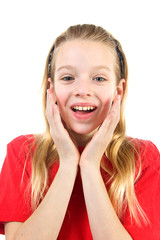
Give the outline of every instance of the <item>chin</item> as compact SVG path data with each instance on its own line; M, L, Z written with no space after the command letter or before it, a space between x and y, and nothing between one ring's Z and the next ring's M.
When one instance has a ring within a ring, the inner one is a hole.
M95 130L96 132L99 126L92 128L83 128L85 127L81 128L76 129L78 128L69 128L70 130L76 134L81 135L89 135L93 133L94 135Z

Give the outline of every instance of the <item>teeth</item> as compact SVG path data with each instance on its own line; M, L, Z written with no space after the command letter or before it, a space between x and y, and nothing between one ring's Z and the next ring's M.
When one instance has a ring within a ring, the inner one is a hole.
M87 111L95 109L95 107L91 106L84 106L86 107L78 106L74 106L73 109L81 111Z

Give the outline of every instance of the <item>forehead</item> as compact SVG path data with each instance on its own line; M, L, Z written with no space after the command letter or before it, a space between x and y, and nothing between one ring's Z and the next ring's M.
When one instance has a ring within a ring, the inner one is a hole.
M111 47L109 46L105 43L89 40L84 40L79 39L75 40L67 41L63 43L56 49L55 54L55 66L56 70L62 65L73 65L90 67L91 66L102 65L107 67L111 69L114 69L115 63L115 55Z

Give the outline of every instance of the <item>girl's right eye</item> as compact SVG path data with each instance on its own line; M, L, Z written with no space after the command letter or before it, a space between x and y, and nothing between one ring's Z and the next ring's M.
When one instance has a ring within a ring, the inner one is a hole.
M62 78L62 80L67 81L72 81L74 78L70 76L66 76Z

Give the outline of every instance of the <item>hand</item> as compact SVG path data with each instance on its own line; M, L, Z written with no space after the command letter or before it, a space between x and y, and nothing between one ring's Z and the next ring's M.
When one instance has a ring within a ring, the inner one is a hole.
M47 97L46 116L50 126L50 133L53 140L56 146L59 156L60 160L60 164L64 164L67 163L67 165L70 160L74 165L74 163L78 166L79 159L80 157L79 152L72 140L68 132L65 128L61 120L61 119L58 106L55 103L55 99L54 94L52 89L48 89L47 92Z
M103 155L107 147L111 140L115 129L119 121L120 117L120 96L117 96L115 99L110 112L102 124L97 132L96 132L91 140L86 146L81 155L80 162L80 168L83 168L87 166L94 166L98 169L100 169L100 163Z

